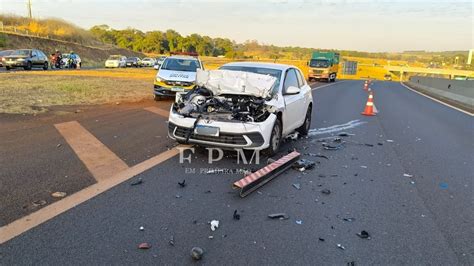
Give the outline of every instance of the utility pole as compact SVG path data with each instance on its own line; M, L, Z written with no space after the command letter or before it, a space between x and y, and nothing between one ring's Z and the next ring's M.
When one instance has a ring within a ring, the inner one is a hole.
M27 5L29 18L32 19L32 13L31 4L31 0L28 0L28 1Z

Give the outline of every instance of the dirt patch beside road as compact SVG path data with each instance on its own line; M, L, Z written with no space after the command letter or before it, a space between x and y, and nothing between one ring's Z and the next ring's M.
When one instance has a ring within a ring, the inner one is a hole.
M85 105L121 102L134 102L152 97L152 88L153 84L149 74L140 74L130 77L125 73L108 74L104 72L105 75L92 75L91 71L59 71L57 72L13 73L2 76L0 84L0 113L21 114L34 114L48 111L50 107L56 106L73 105Z

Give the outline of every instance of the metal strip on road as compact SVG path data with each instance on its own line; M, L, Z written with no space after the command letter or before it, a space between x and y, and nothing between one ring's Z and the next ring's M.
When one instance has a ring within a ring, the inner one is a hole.
M0 245L27 231L51 219L60 214L65 212L94 197L135 176L179 154L179 149L184 149L188 145L179 145L179 146L164 152L143 162L122 171L100 182L90 186L67 197L13 222L0 228Z
M143 108L146 110L150 112L152 112L159 115L164 117L167 118L169 117L169 112L165 110L152 106L154 107L149 107Z
M124 162L114 153L96 138L76 121L71 121L65 123L55 124L55 127L64 138L87 168L98 182L101 182L129 168L127 164Z
M420 92L413 89L409 87L401 82L400 83L401 85L409 90L427 98L451 108L466 114L472 116L474 116L474 114L451 105L445 102L444 102L432 97Z

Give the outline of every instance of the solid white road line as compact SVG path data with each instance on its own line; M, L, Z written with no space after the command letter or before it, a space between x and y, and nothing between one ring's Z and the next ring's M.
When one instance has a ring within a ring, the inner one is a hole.
M456 107L432 97L415 90L409 87L401 82L400 83L401 85L406 88L410 90L411 91L423 96L441 104L442 104L456 110L471 116L474 116L474 114Z

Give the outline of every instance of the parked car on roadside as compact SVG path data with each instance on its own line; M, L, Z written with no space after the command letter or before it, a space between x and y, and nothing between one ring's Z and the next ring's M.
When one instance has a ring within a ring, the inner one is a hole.
M157 69L158 70L161 65L167 57L165 56L161 56L157 58L155 63L154 65L154 69Z
M70 65L76 65L76 68L80 68L82 67L82 63L81 59L79 55L75 53L70 54L68 53L64 53L66 54L62 54L62 62L65 68L69 68ZM73 61L71 64L71 60Z
M126 59L126 67L141 67L142 65L141 59L137 57L130 57Z
M144 58L140 61L142 62L142 66L146 67L150 67L154 66L154 65L156 61L154 58Z
M14 50L2 50L4 51L0 51L0 67L3 67L5 65L4 60L5 60L5 56L7 56L11 54Z
M33 68L42 68L45 70L47 70L49 66L48 58L41 50L33 49L20 49L14 51L9 55L5 57L5 66L7 70L8 70L20 67L26 70L30 70Z
M190 143L206 146L213 146L230 149L238 148L253 150L262 150L268 155L274 155L279 149L282 138L296 131L303 135L307 135L310 128L313 103L311 88L307 83L300 69L290 65L266 63L242 62L224 64L219 70L206 71L198 69L195 88L185 93L179 93L169 113L168 128L169 137L180 143Z
M105 67L108 68L118 68L125 67L126 65L126 58L125 56L117 55L112 55L106 60L105 65Z

